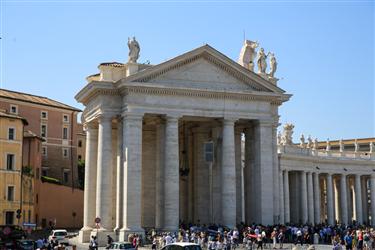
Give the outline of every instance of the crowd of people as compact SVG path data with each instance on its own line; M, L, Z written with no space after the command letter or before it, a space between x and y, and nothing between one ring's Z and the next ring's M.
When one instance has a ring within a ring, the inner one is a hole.
M226 250L235 249L239 247L249 250L266 248L270 249L283 248L283 244L291 244L301 246L312 246L316 244L332 244L334 250L345 249L362 249L366 250L375 249L375 231L373 228L364 226L346 226L340 225L330 226L323 224L313 226L311 225L275 225L271 226L253 225L247 225L241 224L232 229L216 225L203 226L189 224L191 225L182 224L178 232L172 233L168 233L164 232L159 234L154 230L152 232L152 249L159 249L174 242L190 242L198 244L204 249L213 250Z

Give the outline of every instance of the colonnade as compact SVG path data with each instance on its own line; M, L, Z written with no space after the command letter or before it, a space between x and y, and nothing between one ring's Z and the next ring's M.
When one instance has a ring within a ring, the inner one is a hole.
M307 171L281 170L280 173L280 201L280 223L307 223L312 224L327 223L330 225L337 223L348 225L354 223L375 225L375 219L371 216L375 214L375 196L375 174L337 173L319 171Z

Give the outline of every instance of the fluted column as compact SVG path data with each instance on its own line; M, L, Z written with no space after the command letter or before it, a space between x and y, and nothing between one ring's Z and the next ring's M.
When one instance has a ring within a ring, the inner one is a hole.
M97 152L98 146L97 142L98 138L98 130L94 126L94 124L90 123L86 125L86 138L85 171L84 201L83 227L82 229L83 231L87 230L91 230L94 223L96 212L95 210L96 206L96 189L97 157ZM89 240L89 235L86 235L82 241L85 242Z
M372 174L371 177L370 182L371 194L370 192L371 198L371 223L372 227L375 227L375 174Z
M123 212L122 214L123 208L123 197L122 193L123 187L123 149L123 145L122 141L123 139L122 135L123 131L123 122L121 117L117 117L117 146L116 173L117 171L116 178L116 225L114 231L118 231L122 228L123 216Z
M179 222L179 151L178 128L178 117L170 117L166 117L165 134L165 152L164 159L165 163L164 174L164 216L164 229L168 231L172 231L176 232L178 230Z
M284 173L284 182L283 180L284 188L284 207L285 213L284 217L285 223L290 223L290 202L289 185L289 174L288 170L285 170Z
M315 224L319 224L321 221L321 208L320 210L321 201L320 188L319 173L315 173L314 176L314 188L313 186L314 192L314 214Z
M363 176L361 182L362 200L362 209L363 213L362 217L363 221L364 224L368 224L369 220L368 211L368 198L367 181L367 177L365 176Z
M283 172L281 169L279 172L279 191L280 189L279 195L279 199L280 203L279 207L280 211L279 210L280 218L279 224L285 224L285 218L284 201L284 189L283 176Z
M221 202L222 206L222 224L231 228L236 225L236 183L235 160L235 151L234 124L235 120L224 119L223 123L222 142L222 171L221 176L222 186L221 190L222 190Z
M96 216L101 218L100 230L104 231L111 230L112 222L112 181L113 183L112 176L113 171L112 169L112 117L104 114L99 118L98 141L97 175L96 203Z
M235 159L236 165L235 169L236 173L236 224L239 224L242 220L242 190L241 185L242 187L242 180L241 176L242 166L241 161L242 163L241 154L241 129L236 128L235 133Z
M348 225L348 208L347 189L347 183L346 174L342 174L340 179L341 203L341 223L347 225Z
M328 224L330 225L334 225L334 211L333 188L332 175L333 174L329 173L327 175L327 210Z
M315 221L314 216L314 200L313 185L313 181L312 172L308 172L307 175L307 186L308 204L308 219L309 223L314 224Z
M164 222L164 147L165 129L165 125L163 122L159 122L156 126L156 168L155 175L156 173L155 198L156 203L155 210L155 228L162 231Z
M301 187L301 191L302 217L302 223L306 223L308 220L308 205L307 192L307 188L306 173L307 172L303 171L301 172L300 173Z
M356 174L355 177L355 196L356 214L356 219L357 223L362 224L363 222L362 203L361 183L361 176L358 174Z
M255 200L256 194L254 181L255 183L254 159L255 161L254 152L255 151L254 144L254 131L253 127L247 127L245 130L245 167L244 171L245 179L244 177L245 191L245 212L246 224L252 224L255 220L255 212L256 214Z
M142 194L141 190L142 186L142 128L143 114L135 114L125 113L123 120L123 131L122 135L123 139L123 162L124 166L123 177L123 193L122 191L123 199L123 226L120 232L120 241L127 241L127 238L130 233L138 233L143 234L143 230L141 224L141 204Z

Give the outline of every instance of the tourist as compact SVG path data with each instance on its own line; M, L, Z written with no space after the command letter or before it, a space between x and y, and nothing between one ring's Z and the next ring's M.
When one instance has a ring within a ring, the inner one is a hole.
M344 238L344 242L346 250L352 250L352 245L353 241L352 236L350 232L351 231L347 231L347 232Z

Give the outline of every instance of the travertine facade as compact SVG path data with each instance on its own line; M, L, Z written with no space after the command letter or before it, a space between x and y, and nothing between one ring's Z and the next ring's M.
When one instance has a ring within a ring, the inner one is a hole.
M179 221L207 223L212 222L233 226L244 219L265 224L272 224L279 216L279 174L277 153L276 130L278 123L278 106L291 97L273 83L243 67L209 46L205 45L168 61L154 66L134 63L103 63L99 65L100 74L89 76L87 85L76 95L76 99L86 106L82 116L86 127L86 165L84 226L81 232L81 239L86 242L95 224L95 216L101 219L99 232L118 232L120 240L127 239L128 234L134 232L143 233L143 228L154 227L172 232L178 229ZM203 155L203 144L209 141L214 143L214 158L211 170ZM241 135L243 131L248 148L245 158L241 152ZM245 204L257 201L251 213L243 211ZM241 176L241 157L245 160L244 185ZM241 192L242 185L246 190L243 200ZM99 234L99 242L104 234Z

